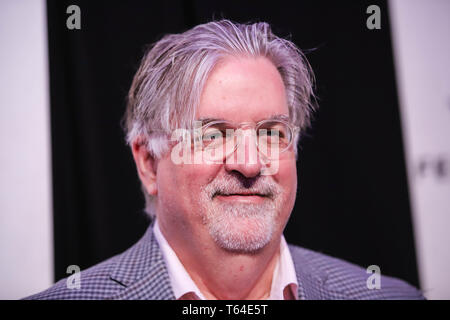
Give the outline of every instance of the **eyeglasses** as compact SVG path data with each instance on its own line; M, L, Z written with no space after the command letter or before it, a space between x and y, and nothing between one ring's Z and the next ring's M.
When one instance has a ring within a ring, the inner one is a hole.
M251 129L250 133L254 139L258 151L268 159L273 159L279 156L279 154L288 150L299 130L299 128L282 119L267 119L256 123L246 122L235 124L231 122L223 120L219 120L211 121L202 126L195 127L193 138L193 146L195 151L202 151L206 155L208 160L219 161L229 157L238 147L244 138L244 131ZM196 120L197 126L203 123Z

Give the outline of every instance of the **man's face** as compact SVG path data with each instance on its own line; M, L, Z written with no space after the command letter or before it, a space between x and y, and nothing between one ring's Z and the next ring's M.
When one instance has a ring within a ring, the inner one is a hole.
M261 175L264 165L260 162L254 136L244 134L245 138L234 153L243 152L246 161L223 162L225 163L175 164L169 154L158 161L156 177L157 195L157 216L162 229L167 237L175 236L186 241L194 240L209 241L228 251L239 252L254 252L265 247L272 239L279 239L294 205L297 185L296 164L293 146L279 155L278 169L274 175ZM206 82L196 114L196 119L210 118L227 120L236 123L249 122L253 123L276 116L289 115L284 85L279 73L271 62L265 58L235 58L229 57L216 66Z

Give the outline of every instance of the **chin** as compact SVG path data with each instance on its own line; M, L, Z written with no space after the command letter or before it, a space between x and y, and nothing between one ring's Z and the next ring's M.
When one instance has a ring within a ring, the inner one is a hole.
M275 225L272 220L265 217L255 217L243 216L226 219L220 219L208 224L209 233L217 245L223 249L231 252L244 253L256 253L266 247L274 237Z

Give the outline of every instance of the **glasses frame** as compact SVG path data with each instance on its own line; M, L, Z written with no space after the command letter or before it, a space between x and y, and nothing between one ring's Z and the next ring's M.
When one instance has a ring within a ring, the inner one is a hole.
M290 140L287 145L287 146L279 150L279 154L280 154L288 150L296 139L296 135L299 134L300 128L294 125L290 122L286 120L282 119L274 118L276 119L264 119L255 123L256 122L246 122L236 123L226 120L214 120L210 121L204 125L194 129L194 133L192 136L192 140L198 138L198 133L196 136L195 130L201 130L200 139L202 139L204 131L208 128L213 125L220 124L225 124L231 128L235 132L238 130L248 129L252 129L258 136L258 131L261 126L266 123L275 122L280 122L288 128L290 136ZM242 139L238 138L236 142L232 151L230 149L228 154L224 154L222 158L227 158L236 151L240 144ZM269 157L265 153L260 150L259 142L259 138L255 138L255 142L258 152L266 157ZM202 151L206 150L202 145Z

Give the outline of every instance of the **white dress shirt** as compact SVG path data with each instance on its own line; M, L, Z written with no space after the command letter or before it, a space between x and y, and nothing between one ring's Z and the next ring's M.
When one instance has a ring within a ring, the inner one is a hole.
M156 220L154 226L154 231L155 237L160 247L168 272L172 288L176 299L184 299L188 298L206 300L204 296L198 288L169 244L162 233L159 226L158 220ZM275 300L298 299L297 291L298 285L297 279L293 262L289 249L284 237L282 235L280 247L280 253L273 275L269 300Z

